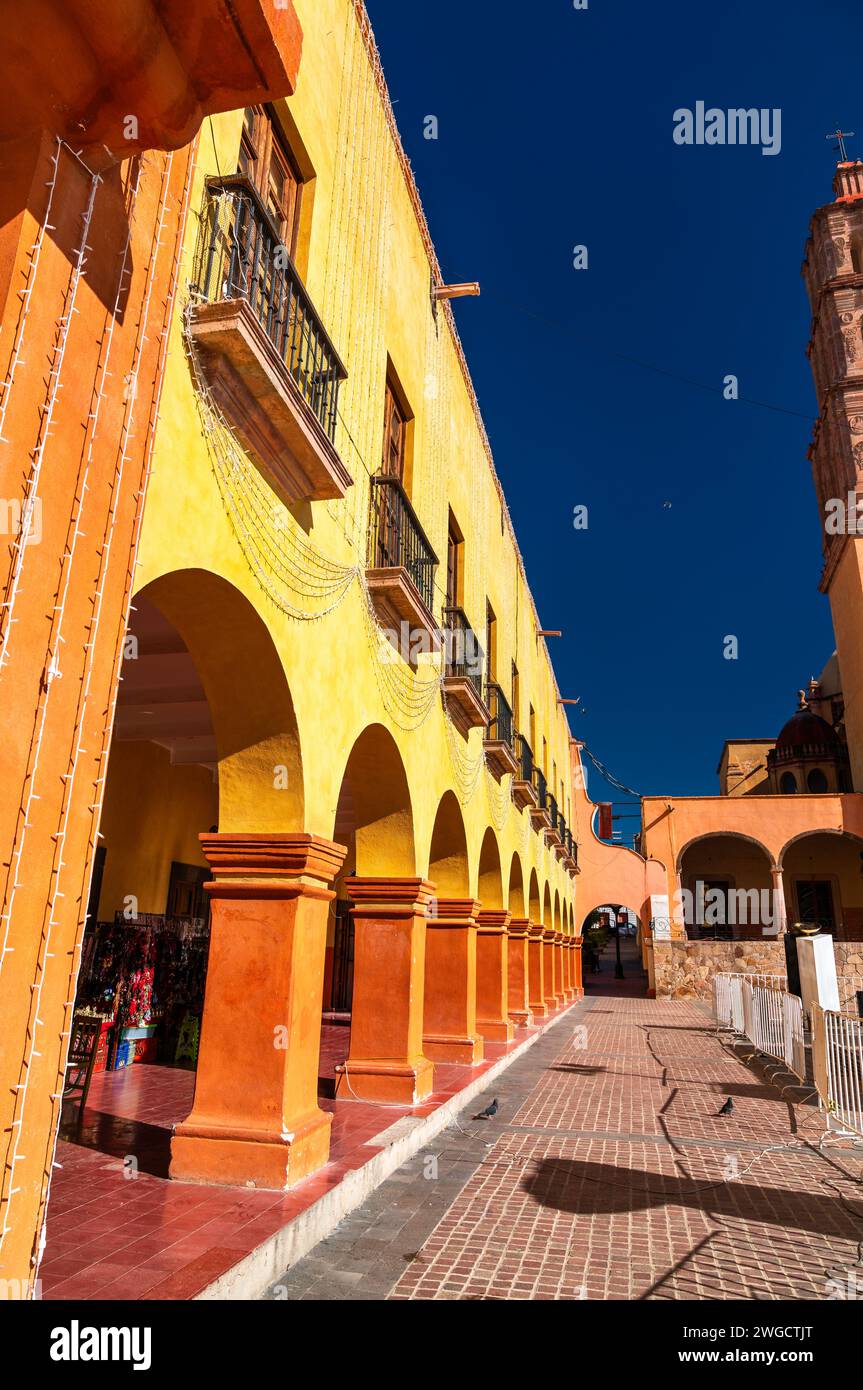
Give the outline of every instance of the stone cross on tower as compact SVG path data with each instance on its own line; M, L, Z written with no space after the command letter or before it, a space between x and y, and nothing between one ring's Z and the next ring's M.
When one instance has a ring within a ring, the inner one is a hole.
M833 148L837 149L840 155L840 162L844 163L847 162L847 154L845 146L845 139L854 137L855 132L843 132L837 124L837 130L825 136L828 139L835 139L839 143Z

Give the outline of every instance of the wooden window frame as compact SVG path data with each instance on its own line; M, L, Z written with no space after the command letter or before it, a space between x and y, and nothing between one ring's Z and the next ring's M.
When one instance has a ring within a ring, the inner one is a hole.
M303 175L293 154L284 131L270 106L254 106L245 108L237 168L256 188L274 223L291 258L295 256L299 232L304 182ZM273 206L270 194L270 176L274 163L282 165L286 176L285 185L292 190L291 196ZM246 117L250 110L254 116L254 127L250 133L247 128ZM244 154L250 167L243 169Z
M488 681L497 684L497 617L491 603L486 599L486 623L485 627L486 651L486 668Z
M464 570L463 559L464 536L451 509L448 509L448 516L446 583L447 607L463 607Z
M407 430L409 419L400 395L390 375L388 374L385 389L384 434L381 459L381 472L387 476L395 476L404 487L405 481L407 450ZM394 446L394 417L398 419L398 438Z

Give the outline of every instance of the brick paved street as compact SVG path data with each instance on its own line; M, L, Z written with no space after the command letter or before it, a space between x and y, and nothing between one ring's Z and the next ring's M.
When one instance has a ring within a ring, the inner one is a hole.
M402 1168L276 1285L267 1297L295 1299L826 1299L832 1294L830 1280L863 1282L863 1269L855 1269L863 1246L863 1155L831 1142L823 1156L817 1151L824 1124L814 1106L799 1104L801 1091L779 1092L762 1068L746 1064L716 1036L704 1006L602 994L573 1009L502 1076L472 1112L497 1095L501 1110L492 1122L472 1121L469 1113ZM731 1117L716 1113L729 1095L735 1103Z

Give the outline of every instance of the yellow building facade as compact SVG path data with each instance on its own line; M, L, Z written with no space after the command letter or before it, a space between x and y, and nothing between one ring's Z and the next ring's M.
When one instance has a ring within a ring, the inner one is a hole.
M339 900L352 904L356 931L352 1041L339 1095L414 1102L429 1092L434 1064L480 1061L484 1045L578 994L569 729L451 311L421 206L398 136L364 7L348 0L297 3L304 49L295 93L285 101L208 118L197 139L189 212L137 565L101 829L101 885L92 907L99 919L171 912L172 864L213 870L213 931L194 1112L174 1141L174 1176L288 1186L326 1160L328 1125L315 1100L320 1013ZM255 314L228 321L240 273ZM273 1059L273 1031L288 1039Z

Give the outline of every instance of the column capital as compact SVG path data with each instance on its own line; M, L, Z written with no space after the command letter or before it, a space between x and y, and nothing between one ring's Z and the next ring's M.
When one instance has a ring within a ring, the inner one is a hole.
M315 835L303 832L281 833L204 833L199 836L200 844L213 872L213 881L206 886L211 898L251 898L327 894L340 869L347 851L344 846Z
M539 941L543 940L544 930L542 923L536 922L530 919L529 924L529 936L532 941Z
M352 876L344 879L344 890L355 906L364 915L373 913L377 917L400 917L417 913L426 914L428 903L435 897L435 887L430 881L418 877L392 878Z
M548 925L542 925L541 929L542 939L545 944L553 944L555 940L555 933L553 928Z
M494 934L505 935L512 917L508 910L481 910L477 915L477 924L479 933L486 935Z
M463 925L476 922L477 915L481 907L480 901L470 898L450 898L437 896L434 902L433 910L429 912L427 919L427 927L443 926L455 923Z
M531 926L530 918L525 918L511 917L507 927L507 931L509 936L514 939L527 939Z

